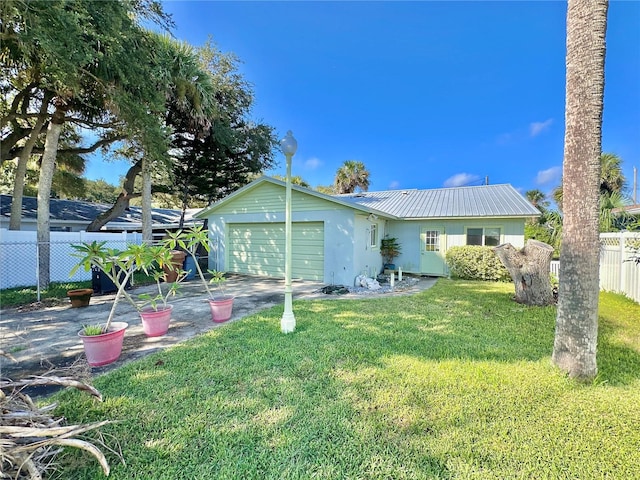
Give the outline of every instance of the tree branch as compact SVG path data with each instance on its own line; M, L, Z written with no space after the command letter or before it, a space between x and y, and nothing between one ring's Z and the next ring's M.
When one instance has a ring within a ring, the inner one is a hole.
M117 121L112 121L104 123L91 121L70 116L65 118L65 121L76 124L88 127L95 128L112 128L121 127L123 124L123 122Z
M97 232L110 221L118 217L123 214L125 210L129 205L131 199L142 195L134 193L134 186L136 177L142 172L142 161L140 160L130 167L126 174L122 192L120 193L113 206L106 211L98 215L86 228L86 232Z
M104 138L87 147L80 147L59 149L57 154L84 154L91 153L106 145L108 145L117 141L127 138L125 134L120 134ZM9 159L14 158L20 154L22 147L9 151ZM45 152L43 147L34 147L31 153L40 155ZM44 126L42 130L45 130Z

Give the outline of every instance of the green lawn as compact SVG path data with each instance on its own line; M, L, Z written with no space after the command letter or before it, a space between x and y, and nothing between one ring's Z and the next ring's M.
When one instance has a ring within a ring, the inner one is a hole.
M36 286L26 286L0 290L0 308L5 308L16 307L29 304L38 301ZM40 296L40 300L44 302L52 300L64 301L68 299L67 292L69 290L85 288L92 288L92 281L63 282L50 282L49 288L41 289ZM144 285L153 283L153 278L141 272L134 272L134 285Z
M294 302L297 332L288 336L278 332L282 308L273 308L98 378L95 383L106 399L101 404L76 391L62 392L60 413L72 422L105 419L118 420L103 430L119 440L126 465L111 457L113 479L417 479L425 478L540 479L640 478L640 305L613 294L601 295L600 375L592 385L580 385L564 377L550 363L556 308L527 308L511 302L512 285L442 280L432 289L411 297ZM103 478L96 461L87 454L74 452L65 456L60 478Z

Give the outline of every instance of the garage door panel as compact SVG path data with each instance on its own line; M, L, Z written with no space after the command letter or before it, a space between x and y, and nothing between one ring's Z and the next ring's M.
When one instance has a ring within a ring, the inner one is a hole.
M284 224L230 224L228 232L229 271L241 273L279 277L284 277L285 250L285 231ZM301 222L292 224L293 242L292 262L293 266L292 277L320 281L324 280L324 225L320 222Z

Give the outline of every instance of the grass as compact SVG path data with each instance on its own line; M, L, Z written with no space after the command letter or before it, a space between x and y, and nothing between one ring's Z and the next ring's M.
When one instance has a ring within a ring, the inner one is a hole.
M0 290L0 307L3 308L15 307L29 304L37 301L37 286L28 286L26 287L18 287ZM90 281L65 282L51 282L47 289L41 289L40 296L42 302L51 299L58 300L63 300L68 298L67 293L68 290L87 288L92 288L92 282ZM134 281L135 285L142 285L149 284L154 282L153 278L137 271L134 275Z
M570 381L550 364L556 308L527 308L511 302L512 285L440 280L434 288L414 296L353 300L302 301L294 303L297 325L296 333L285 336L278 331L282 307L270 309L124 367L95 379L106 400L99 404L72 390L59 395L60 413L73 422L107 419L117 420L104 430L120 443L125 465L112 458L112 479L543 479L640 478L640 305L613 294L601 294L600 375L589 386ZM86 453L67 452L59 478L90 479L103 478L96 463Z

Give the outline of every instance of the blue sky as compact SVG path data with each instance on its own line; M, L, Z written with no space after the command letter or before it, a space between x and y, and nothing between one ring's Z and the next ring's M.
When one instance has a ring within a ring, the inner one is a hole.
M566 3L557 1L509 2L253 2L171 1L164 4L178 26L173 35L194 45L202 45L210 34L223 52L234 52L242 62L240 70L255 90L254 118L274 126L281 137L291 128L299 144L291 169L314 186L332 184L337 169L347 160L361 160L370 172L370 190L419 188L482 184L487 177L492 184L509 183L523 192L535 188L548 192L559 183L562 169L564 123ZM640 2L613 0L609 6L602 150L620 155L631 191L634 165L640 169ZM103 165L94 159L87 176L115 182L126 169L121 163ZM285 175L284 157L278 153L279 167L267 173Z

